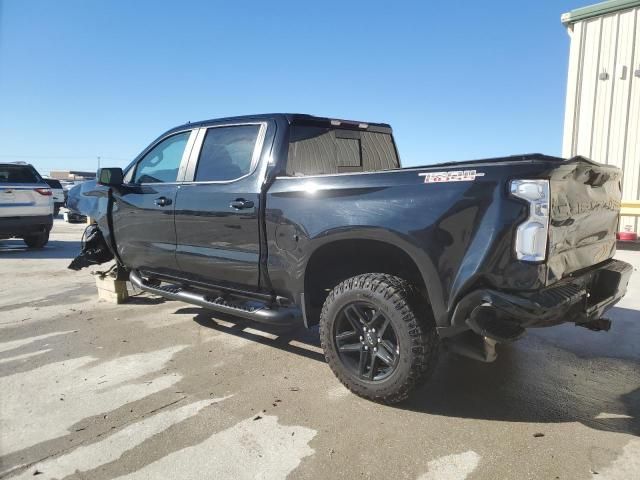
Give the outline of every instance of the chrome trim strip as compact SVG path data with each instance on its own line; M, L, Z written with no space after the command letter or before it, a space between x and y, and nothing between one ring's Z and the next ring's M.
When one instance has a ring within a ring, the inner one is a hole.
M191 152L182 182L187 182L194 178L197 165L198 159L206 132L206 128L199 128L195 139L193 148Z
M177 175L176 182L181 183L184 179L187 172L188 164L191 157L191 153L194 147L200 128L192 130L184 150Z

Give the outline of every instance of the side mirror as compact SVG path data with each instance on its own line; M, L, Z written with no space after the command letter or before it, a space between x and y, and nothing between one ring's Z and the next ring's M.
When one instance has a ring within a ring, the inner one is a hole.
M123 183L123 170L120 168L100 168L97 173L97 183L102 185L109 186L121 186Z

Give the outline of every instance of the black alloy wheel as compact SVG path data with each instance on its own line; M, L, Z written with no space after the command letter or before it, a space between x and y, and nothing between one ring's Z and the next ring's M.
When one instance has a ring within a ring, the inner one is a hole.
M334 287L325 300L320 317L320 338L327 362L338 379L351 391L365 398L384 403L394 403L404 400L416 388L428 379L437 362L439 346L439 340L432 311L426 297L408 281L398 277L382 273L369 273L355 276L343 281Z
M335 347L343 364L353 374L364 380L373 381L380 381L390 376L396 369L400 355L400 351L396 333L388 318L373 305L367 302L356 301L345 306L339 314L335 323L334 331Z

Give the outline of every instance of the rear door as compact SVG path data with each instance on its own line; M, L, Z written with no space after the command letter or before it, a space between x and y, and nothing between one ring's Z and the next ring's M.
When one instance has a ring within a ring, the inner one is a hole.
M1 164L0 169L0 217L10 217L43 216L52 215L53 209L51 190L33 167L29 165L11 164Z
M200 129L185 179L177 195L176 206L177 260L184 277L195 281L247 288L258 287L260 251L259 234L259 209L261 182L257 169L267 127L266 121L228 125L220 125Z
M127 266L147 272L175 275L178 271L175 255L176 237L174 210L176 195L195 136L194 130L189 129L168 135L152 145L142 157L125 175L125 183L120 189L114 189L113 221L115 242L120 256Z

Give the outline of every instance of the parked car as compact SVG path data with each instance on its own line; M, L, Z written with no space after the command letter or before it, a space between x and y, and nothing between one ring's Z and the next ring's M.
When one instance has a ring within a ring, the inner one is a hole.
M115 257L121 274L142 290L223 313L274 324L302 321L308 328L319 323L321 343L327 362L341 382L360 396L384 402L399 402L428 378L435 367L441 343L461 354L484 361L495 360L495 342L511 342L521 337L527 329L571 322L595 330L608 330L610 322L601 316L624 295L632 267L613 258L621 196L619 169L577 157L568 160L539 154L401 168L390 125L275 113L186 124L162 134L126 168L102 168L98 174L98 185L80 192L97 223L72 268Z
M66 199L66 194L60 181L56 179L48 178L44 178L44 181L48 184L51 189L54 203L53 215L57 216L61 207L65 205Z
M41 248L46 245L53 222L53 198L51 189L32 165L21 163L0 163L0 239L14 238L22 238L27 245L32 248Z
M71 190L75 188L88 182L95 182L95 180L79 180L77 181L64 181L60 183L62 183L65 196L65 202L68 199L69 193ZM67 207L69 206L65 203L65 207L66 205Z
M88 181L86 182L80 182L75 185L71 185L67 192L67 201L65 204L66 209L63 214L63 217L66 222L73 223L86 223L87 219L86 215L82 214L81 212L83 204L87 202L91 205L95 203L91 197L88 198L80 194L87 185L89 189L95 189L95 181ZM82 202L80 206L77 203L78 201Z

